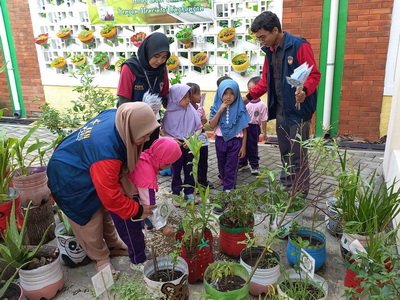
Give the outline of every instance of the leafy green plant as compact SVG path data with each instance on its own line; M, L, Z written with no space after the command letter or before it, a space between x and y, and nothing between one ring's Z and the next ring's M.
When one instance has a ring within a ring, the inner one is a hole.
M26 225L28 221L30 209L32 202L29 202L25 215L24 220L21 231L18 230L15 214L15 202L13 202L10 218L9 222L7 222L7 226L3 233L3 239L4 243L0 245L0 255L1 253L0 261L3 261L16 268L23 268L26 264L30 262L39 250L43 244L47 236L48 231L49 231L53 224L50 224L44 233L42 238L39 244L32 250L30 250L27 245L23 245L23 240L25 233L26 229Z
M183 77L185 77L185 75L184 75L179 71L172 71L174 72L170 72L172 73L174 77L169 79L171 85L178 84L180 84Z
M224 280L226 285L230 276L232 276L235 274L234 267L231 262L224 261L220 261L210 265L209 268L210 268L209 277L205 278L211 285L215 285Z

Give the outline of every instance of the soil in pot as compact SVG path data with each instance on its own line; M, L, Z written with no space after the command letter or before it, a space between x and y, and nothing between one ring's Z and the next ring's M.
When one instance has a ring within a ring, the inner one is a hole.
M243 287L246 281L244 279L237 275L231 275L226 277L225 277L219 282L214 282L208 281L209 284L215 289L222 292L227 292L235 290L237 290Z
M278 263L279 258L276 257L278 256L271 253L267 253L264 258L265 259L261 260L257 268L262 269L269 269L274 267L279 264ZM247 264L253 267L254 267L255 264L259 256L257 252L253 255L248 254L250 253L246 253L242 258Z
M178 270L174 270L174 273L172 269L161 269L163 270L159 270L158 273L155 272L149 276L149 279L155 281L162 282L166 282L175 280L183 276L185 274L184 273Z
M14 283L11 283L5 292L2 298L1 299L13 300L17 300L21 299L22 293L21 287L18 285ZM0 290L3 286L3 283L0 284Z
M307 240L311 243L308 245L314 247L325 244L319 238L312 236L310 240L311 231L309 234L299 233L296 234L296 236L301 238L303 240Z
M239 228L243 227L241 223L240 225L237 220L233 220L226 215L224 215L220 217L220 224L228 228ZM254 223L252 214L248 219L248 223L246 227L252 227Z

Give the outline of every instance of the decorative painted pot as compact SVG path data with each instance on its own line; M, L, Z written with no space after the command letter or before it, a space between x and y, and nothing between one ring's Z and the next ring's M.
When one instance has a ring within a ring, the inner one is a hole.
M72 63L76 66L81 66L85 64L87 60L86 55L84 54L78 54L74 56L71 61L72 61Z
M190 45L193 39L193 34L192 29L188 28L186 28L176 33L176 37L180 43L184 44L186 47Z
M234 40L234 39L236 35L236 29L233 27L229 27L227 28L223 28L217 35L219 40L225 43L229 43Z
M220 291L216 289L208 282L207 278L209 278L212 271L212 263L206 270L203 283L205 291L207 294L207 299L233 299L237 300L248 299L249 295L250 284L249 283L238 289L226 292ZM241 265L237 263L232 263L234 270L234 274L240 277L247 282L249 275L247 270Z
M271 268L257 268L254 274L251 279L250 286L250 294L257 296L263 293L267 293L271 285L275 284L277 282L280 275L280 268L279 263L280 259L278 254L272 250L272 253L267 253L266 256L267 259L272 258L276 258L276 265ZM240 264L245 267L249 274L250 274L254 266L249 264L248 263L252 254L256 258L260 256L264 249L263 245L258 247L246 248L241 251L240 258Z
M154 274L154 267L153 260L147 261L144 265L143 273L145 282L150 290L154 291L154 296L158 298L161 295L166 295L161 298L166 299L173 295L173 299L178 299L182 300L189 299L189 293L187 280L188 278L188 266L186 262L182 257L178 257L178 265L174 267L176 271L180 271L182 274L179 278L170 281L162 282L158 280L153 280L149 277ZM158 269L160 270L171 269L173 265L172 259L168 256L158 256L157 261Z
M178 56L174 55L172 55L168 58L166 66L168 70L173 71L177 70L179 66L179 60Z
M105 29L104 29L100 31L100 35L105 38L108 39L114 39L116 37L117 33L117 29L116 27L112 27L107 33Z
M233 59L232 57L232 67L235 71L242 72L246 71L249 65L249 59L247 55L248 54L238 54L240 55L236 55Z
M320 244L313 246L311 245L302 249L312 256L315 260L315 271L317 271L322 267L326 260L326 240L325 235L321 232L314 229L312 232L309 228L301 227L296 233L309 236L311 235L313 239L318 241ZM301 248L294 243L291 233L289 236L286 253L288 261L291 266L297 265L301 255ZM296 255L293 254L296 253Z
M47 49L49 47L48 42L48 34L41 34L39 35L34 39L36 44L38 44L38 45L42 46Z
M83 43L88 45L88 47L91 47L93 45L94 41L94 35L92 30L84 30L86 31L82 31L78 36L78 39Z
M22 207L26 207L31 200L33 206L40 206L42 200L46 200L50 198L50 190L47 185L48 177L47 179L46 168L47 167L41 166L39 167L28 167L28 169L31 174L27 176L14 176L12 181L14 186L18 190L20 197Z
M179 255L184 258L188 265L188 281L191 285L197 281L203 281L204 275L205 270L207 269L208 265L214 262L213 252L212 249L213 237L211 231L207 229L204 235L204 240L208 241L208 246L205 245L196 249L197 258L187 258L187 252L186 248L183 244ZM181 241L184 233L183 229L176 234L176 240Z
M87 257L85 252L74 236L70 236L65 234L65 227L63 223L59 223L55 229L55 234L57 238L57 245L60 251L62 261L70 268L74 268L78 266Z
M220 216L219 219L220 230L219 239L219 248L220 252L233 257L239 257L241 252L246 246L245 244L239 244L237 243L247 239L244 233L249 233L252 238L253 236L252 227L233 228L229 228L221 224L221 220L229 211Z
M107 54L108 53L99 53L93 60L93 62L96 66L107 69L108 68L110 64L109 62L109 58Z
M300 281L305 279L307 275L305 273L301 273L301 276L298 272L297 274L294 269L290 269L286 271L286 274L282 274L278 281L277 288L277 292L280 297L279 299L292 300L298 300L298 298L292 298L287 295L284 291L284 289L280 286L282 282L288 280L292 282ZM314 278L313 279L309 278L308 279L310 283L311 283L322 290L324 294L325 295L317 300L326 300L328 295L328 285L325 279L320 276L316 274L314 274Z
M130 40L133 44L134 46L139 47L143 41L146 37L146 33L142 32L139 32L135 34L130 38Z
M58 37L64 40L70 38L72 31L72 30L68 28L65 28L61 30L56 33L57 37Z
M198 53L191 58L191 62L196 66L200 67L205 65L207 62L208 57L206 53L202 52L201 52L199 53Z
M115 67L119 72L121 69L122 65L126 60L125 58L121 58L115 62Z
M39 300L43 298L48 299L54 298L58 291L62 289L64 285L64 276L62 271L61 264L60 255L58 258L49 264L32 270L25 270L21 269L19 272L20 282L24 295L30 300Z

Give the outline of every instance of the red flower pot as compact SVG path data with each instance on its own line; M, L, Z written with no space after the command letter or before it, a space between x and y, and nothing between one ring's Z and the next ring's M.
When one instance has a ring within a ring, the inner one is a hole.
M20 197L17 192L14 197L10 198L10 200L15 199L13 200L0 205L0 236L2 236L4 230L7 226L7 222L9 222L10 218L13 201L15 201L15 216L18 228L21 229L22 227L23 222L24 218L21 208L20 203Z
M233 257L239 257L241 252L246 246L245 244L238 244L237 242L243 241L248 238L244 234L250 230L247 228L240 228L230 229L225 227L220 224L219 247L220 252ZM254 233L250 232L252 238Z
M192 284L198 281L203 281L204 273L210 263L214 262L212 247L213 239L212 234L210 230L206 230L204 236L204 240L209 240L208 244L211 246L207 247L203 247L201 248L197 247L196 252L198 258L187 258L187 252L186 247L182 244L180 255L183 259L187 262L189 271L188 282ZM181 241L184 231L182 230L176 234L176 240Z

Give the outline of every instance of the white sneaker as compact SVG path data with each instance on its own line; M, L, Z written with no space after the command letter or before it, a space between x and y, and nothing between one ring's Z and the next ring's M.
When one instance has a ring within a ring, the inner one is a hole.
M250 167L247 165L239 165L238 168L238 172L245 170L246 169Z
M254 175L258 175L259 174L259 170L256 166L255 168L251 167L250 168L251 174Z
M144 263L134 264L131 262L130 267L133 271L139 271L143 273L144 269Z

